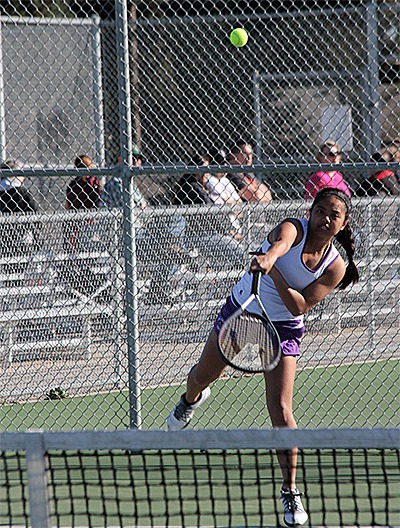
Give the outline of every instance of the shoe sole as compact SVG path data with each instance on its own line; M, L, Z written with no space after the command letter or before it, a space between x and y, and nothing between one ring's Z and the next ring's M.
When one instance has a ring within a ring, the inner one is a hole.
M285 525L290 527L303 526L307 523L308 519L302 524L291 524L287 522L286 521L283 517L283 521Z

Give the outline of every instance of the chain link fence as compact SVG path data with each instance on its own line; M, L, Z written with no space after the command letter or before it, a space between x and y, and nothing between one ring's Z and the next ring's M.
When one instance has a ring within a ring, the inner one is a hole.
M249 252L258 248L272 227L285 217L304 217L309 207L306 196L312 174L323 172L352 192L360 283L342 292L335 292L309 313L296 390L296 418L302 427L398 426L399 297L400 83L399 79L400 7L395 1L231 2L209 4L178 3L76 2L49 2L4 2L1 7L0 28L0 222L3 234L0 244L0 421L2 429L44 429L164 427L166 416L181 393L188 371L198 357L215 317L234 283L249 266ZM248 406L264 400L262 380L229 370L214 392L221 392L199 418L198 427L263 427L268 421L264 404ZM250 39L243 49L231 46L228 33L238 26L246 28ZM228 198L219 188L226 177L233 187Z

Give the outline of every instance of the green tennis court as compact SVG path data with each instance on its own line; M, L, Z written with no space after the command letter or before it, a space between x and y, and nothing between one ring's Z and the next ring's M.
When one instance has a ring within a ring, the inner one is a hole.
M393 418L400 415L400 402L388 397L382 399L382 380L386 380L387 387L393 387L399 382L399 361L392 360L314 369L299 370L295 386L295 414L299 427L354 427L355 422L360 427L394 427ZM129 427L129 399L127 390L73 398L57 401L43 401L3 406L0 410L0 421L3 430L26 430L30 428L52 430L86 429L90 417L91 423L96 423L96 429L120 429ZM199 410L192 423L193 428L215 427L219 424L225 423L233 404L238 411L243 413L243 427L269 427L270 423L265 406L264 383L261 376L220 380L213 385L212 396L204 407ZM182 392L182 387L171 386L142 391L142 416L144 429L165 429L165 419L170 409L165 408L164 414L155 413L158 400L171 401L171 409ZM346 416L339 416L338 411L345 404Z

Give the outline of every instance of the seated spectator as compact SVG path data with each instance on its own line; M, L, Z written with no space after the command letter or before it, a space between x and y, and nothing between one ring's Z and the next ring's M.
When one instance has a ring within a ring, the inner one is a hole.
M67 188L66 195L65 208L70 211L74 211L95 210L99 208L102 188L98 178L87 173L79 175L70 182ZM75 218L65 222L64 229L64 238L66 250L71 253L75 253L87 247L89 242L88 229L96 231L96 223L94 219L84 220ZM76 157L74 164L75 168L80 169L93 169L93 164L92 159L87 155L81 154Z
M21 161L9 158L0 167L1 174L5 171L4 177L0 182L0 213L4 214L23 213L35 213L38 209L37 204L25 186L25 178L22 176L13 176L11 171L16 170L23 170L23 164ZM2 235L0 245L0 252L2 256L8 256L23 255L37 250L40 230L40 225L37 221L30 223L25 222L21 223L16 220L11 223L7 222L2 224Z
M336 188L346 193L350 198L351 192L348 186L345 182L341 173L335 170L322 170L312 174L305 186L305 199L310 200L314 199L320 190L327 187L332 188ZM320 146L319 152L316 158L321 165L326 164L336 164L341 162L342 156L342 152L339 145L333 140L329 140Z
M123 208L123 182L120 175L114 175L105 185L101 198L101 207L105 207L110 209L115 208ZM143 209L148 205L138 188L134 185L134 193L133 197L135 205ZM138 167L142 165L143 159L142 152L135 146L132 151L132 160L133 166ZM122 157L118 156L118 166L121 166L122 162Z
M11 174L4 177L0 182L0 213L16 213L37 212L37 206L33 198L24 185L25 178L22 176L13 176ZM0 171L23 170L23 164L21 161L13 159L7 159L0 167Z
M68 186L66 194L65 208L68 210L82 210L99 209L101 191L102 191L100 182L97 177L86 174L82 174L73 179ZM93 169L93 164L92 160L89 156L81 154L75 160L74 166L78 169Z
M356 191L356 195L361 197L364 196L379 196L396 195L400 194L400 183L395 171L388 169L380 169L371 173L368 179L364 180ZM392 152L388 148L384 147L380 151L373 154L370 161L377 163L382 163L395 162Z
M247 173L236 173L228 174L227 177L234 185L240 197L243 201L269 203L272 199L271 192L267 185L259 180L254 174L245 172ZM239 141L236 146L233 147L228 157L228 161L230 165L234 166L238 165L249 166L253 165L253 151L252 146L244 141Z
M387 150L391 153L392 157L392 161L395 163L400 163L400 137L396 138L388 145Z
M179 179L177 186L176 195L174 201L174 205L195 204L208 204L213 203L207 188L207 181L209 177L209 173L191 173L185 174ZM191 161L189 165L204 166L209 166L209 158L205 155L198 155L196 154Z
M216 204L223 205L236 205L244 203L233 184L227 177L225 172L217 172L213 174L209 174L206 182L206 186L209 192L211 200ZM210 165L227 165L227 160L225 151L221 150L211 150L207 155ZM238 240L242 239L240 221L241 213L233 212L229 216L233 227L231 234Z
M211 200L215 203L220 205L229 204L238 204L243 202L231 181L227 177L227 171L209 174L206 183L206 187L209 191ZM211 150L208 155L210 165L227 165L228 162L225 151L221 150Z
M205 264L207 269L218 269L222 266L226 268L228 262L233 269L243 266L243 249L238 242L242 237L238 233L240 223L235 213L229 214L215 214L215 210L210 209L209 213L190 214L186 216L185 245L190 254L201 256L196 261L191 263L191 267L200 266ZM202 205L210 205L220 202L211 198L207 185L212 175L207 173L192 173L184 175L179 179L175 202L176 205L191 205L195 204ZM208 166L211 158L214 164L227 163L223 152L211 152L211 155L195 155L189 165Z

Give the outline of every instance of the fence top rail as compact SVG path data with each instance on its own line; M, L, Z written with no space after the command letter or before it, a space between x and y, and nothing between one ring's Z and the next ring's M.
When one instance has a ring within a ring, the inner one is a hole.
M0 17L0 24L5 23L16 25L30 25L34 26L43 25L49 26L47 25L64 25L69 26L74 25L78 26L87 25L99 24L101 18L96 16L91 17L81 18L73 17L75 18L61 17L35 17L13 16L8 16L4 15Z
M363 6L353 7L333 7L325 9L308 9L285 12L257 13L249 13L241 15L215 15L201 16L183 17L157 18L132 20L128 21L130 25L149 26L161 26L194 23L211 23L231 21L236 23L240 21L267 20L291 18L297 18L307 16L315 16L328 15L332 13L342 14L347 14L360 12ZM103 25L111 26L115 23L111 21L104 21Z
M53 432L34 431L20 432L0 432L0 451L6 451L25 450L31 443L32 439L40 437L40 442L44 451L66 449L73 450L128 449L271 449L279 448L286 449L293 447L323 449L337 448L400 449L400 429L387 429L383 428L369 429L346 429L275 429L270 430L250 429L224 430L199 430L177 431L143 430L97 431L75 431Z
M363 172L372 170L376 171L386 169L395 171L400 169L400 163L376 163L368 162L362 163L358 162L350 163L331 164L325 163L322 165L316 162L302 163L257 163L250 166L234 165L217 165L201 166L187 165L181 162L172 165L156 164L144 164L139 167L130 167L127 172L125 167L123 172L120 167L108 167L96 169L52 168L41 168L39 167L20 170L0 170L0 176L11 176L15 177L22 176L32 178L45 176L50 177L72 177L85 174L89 174L93 176L123 176L152 175L181 174L190 173L211 173L220 172L222 166L225 172L234 173L267 173L271 174L280 173L290 173L315 172L321 169L354 172Z

